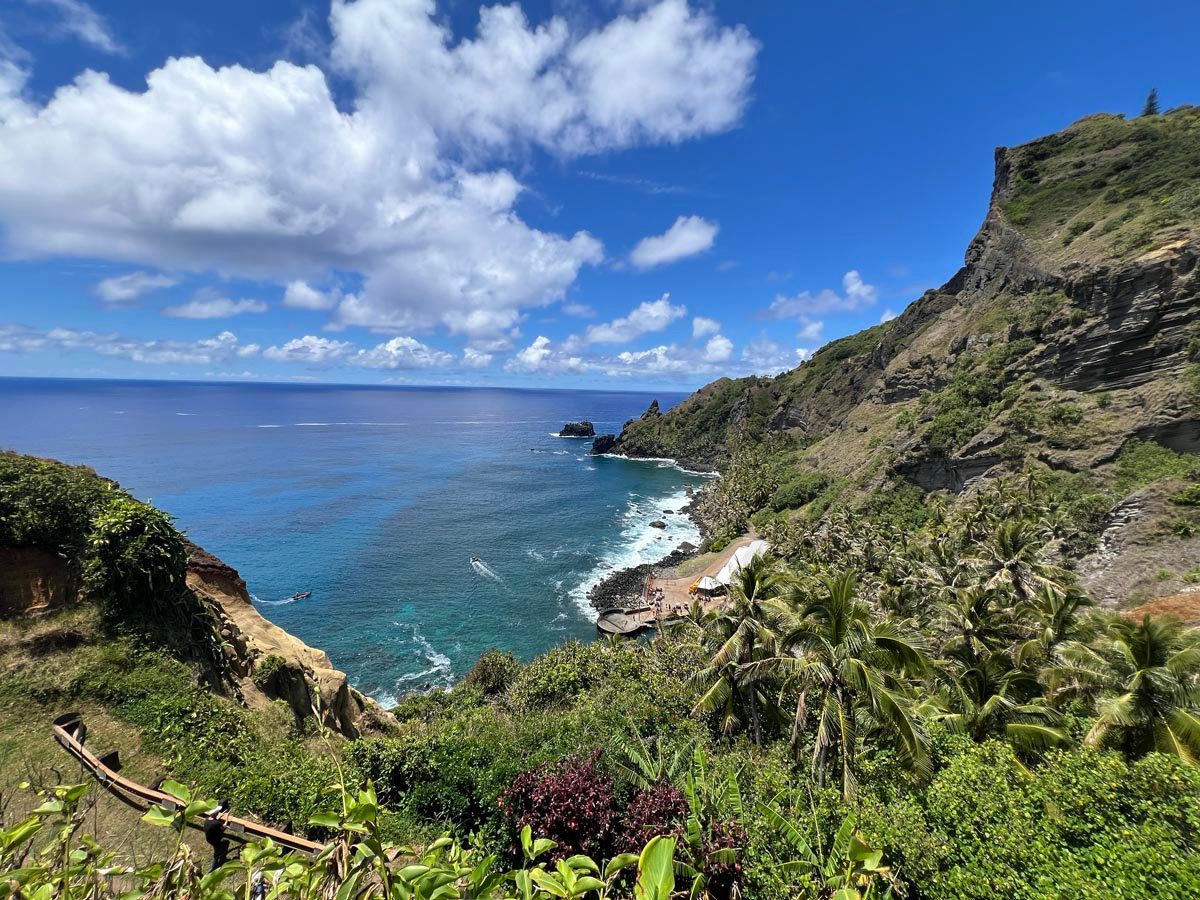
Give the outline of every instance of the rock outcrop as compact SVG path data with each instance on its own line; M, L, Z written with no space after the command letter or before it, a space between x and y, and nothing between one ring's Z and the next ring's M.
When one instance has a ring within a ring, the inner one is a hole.
M560 430L559 437L582 438L588 438L595 437L595 431L593 423L587 420L565 423Z
M364 730L386 723L391 717L377 704L351 687L345 674L335 668L326 653L310 646L264 618L252 604L246 584L237 571L200 547L190 545L187 573L187 585L206 603L216 618L230 667L239 680L239 686L247 704L252 706L274 699L284 700L300 720L318 710L329 727L349 737L357 736ZM269 674L266 678L255 679L256 673Z
M613 434L604 434L596 437L592 444L591 455L600 455L615 452L617 444L617 436Z

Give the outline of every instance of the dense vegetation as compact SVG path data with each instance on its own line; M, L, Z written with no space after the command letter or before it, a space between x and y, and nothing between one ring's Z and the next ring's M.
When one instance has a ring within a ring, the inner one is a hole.
M698 611L653 641L567 644L524 666L495 650L455 689L407 698L398 709L395 731L348 742L251 715L196 685L188 667L160 651L108 642L50 663L72 671L16 666L0 679L4 704L99 702L202 795L230 797L234 807L335 837L346 816L367 831L346 837L447 875L465 897L479 861L488 858L489 890L514 890L533 838L545 838L530 880L598 877L574 895L625 895L633 877L622 874L655 836L670 842L677 888L716 897L828 896L840 888L923 897L1077 897L1103 886L1111 897L1187 896L1200 889L1200 710L1200 638L1167 619L1123 618L1091 610L1058 552L1070 536L1057 516L1058 496L1035 480L999 483L969 503L929 505L919 526L839 513L812 524L792 520L781 558L764 557L743 570L724 609L704 617ZM30 817L4 819L11 860L40 860L39 878L74 877L56 861L68 788L39 782L48 804ZM296 897L330 876L333 857L313 866L258 848L206 883L213 897L255 869L285 880ZM1179 456L1136 447L1123 467L1130 478L1195 476ZM157 868L123 876L148 886L200 877L188 855ZM355 850L365 880L405 879L416 869L378 867L377 857ZM108 857L80 843L81 817L70 818L73 846L97 867ZM346 810L330 816L328 788L350 783ZM113 886L120 880L80 868L75 873ZM1177 501L1190 504L1196 483L1186 480ZM357 803L367 804L370 822L355 820Z
M1200 134L1200 109L1185 107L1165 115L1146 115L1128 120L1116 115L1094 115L1058 134L1046 137L1012 151L1009 160L1017 179L1002 207L1010 221L1036 240L1069 248L1073 257L1099 252L1118 257L1147 249L1163 231L1200 220L1200 156L1196 153Z
M186 543L167 515L151 505L137 501L111 481L99 477L90 469L7 452L0 454L0 547L34 547L58 554L81 579L83 590L103 607L108 627L152 635L157 642L170 644L183 653L197 654L210 667L220 667L221 655L207 615L185 584Z

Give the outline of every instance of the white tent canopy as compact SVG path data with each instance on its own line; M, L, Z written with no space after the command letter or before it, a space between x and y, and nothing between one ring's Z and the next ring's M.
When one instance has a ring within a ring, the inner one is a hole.
M711 576L703 576L697 583L697 590L708 593L714 592L719 590L724 586L717 579Z
M728 586L742 568L747 565L758 556L768 551L770 546L763 540L755 540L746 546L737 549L725 565L717 574L715 578L720 584Z

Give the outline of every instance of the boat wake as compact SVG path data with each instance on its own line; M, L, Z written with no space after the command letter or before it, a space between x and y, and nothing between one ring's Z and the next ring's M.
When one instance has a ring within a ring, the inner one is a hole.
M295 595L285 598L277 600L263 600L252 594L251 596L252 601L257 604L276 606L280 606L289 605L298 602L307 598L310 592L306 592L303 596L299 595Z
M504 584L504 579L494 571L481 560L477 558L473 557L470 562L472 567L479 575L492 580L500 584Z

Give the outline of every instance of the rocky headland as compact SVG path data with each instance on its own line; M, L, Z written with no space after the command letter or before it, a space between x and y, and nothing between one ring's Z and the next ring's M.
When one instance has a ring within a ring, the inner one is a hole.
M276 699L285 701L299 720L319 712L326 725L351 738L384 722L390 717L375 701L352 688L344 672L336 669L326 653L308 645L262 616L252 604L246 583L236 570L200 547L188 543L187 586L204 601L215 618L228 664L238 681L238 690L248 707L260 707Z

